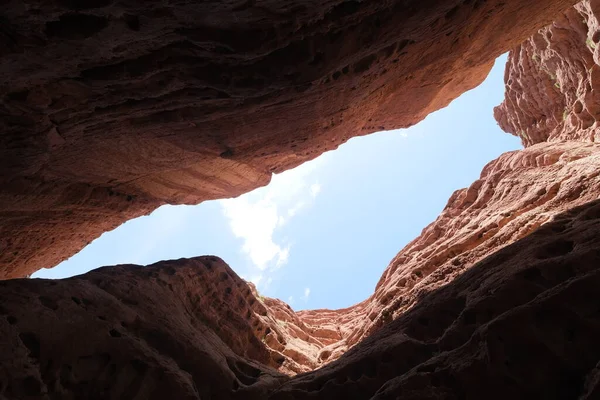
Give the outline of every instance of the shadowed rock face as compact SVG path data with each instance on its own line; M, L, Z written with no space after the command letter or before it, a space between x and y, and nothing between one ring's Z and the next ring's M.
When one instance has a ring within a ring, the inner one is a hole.
M2 335L1 377L3 398L145 398L218 398L236 389L236 385L248 385L255 382L264 371L269 371L269 379L276 380L283 376L267 366L276 364L256 333L264 328L259 318L267 313L265 308L252 293L252 289L215 256L188 260L169 261L146 267L127 265L99 269L82 276L60 281L18 279L0 283L2 294L0 328Z
M599 325L597 286L600 282L598 237L600 204L596 201L564 213L534 233L484 259L447 286L423 295L413 309L357 345L337 361L313 373L287 381L269 398L278 399L328 398L385 399L440 399L457 398L476 399L537 398L552 399L599 398L597 364L600 359L600 347L595 343Z
M600 188L600 145L572 142L540 145L505 154L485 167L478 182L453 194L442 214L392 260L371 297L352 307L340 310L294 311L280 300L262 297L215 256L161 262L147 267L131 266L106 267L78 277L57 281L35 280L11 280L0 283L0 301L6 350L0 362L13 370L4 377L8 398L17 398L34 377L41 392L80 399L103 388L106 397L116 398L135 389L160 396L179 384L178 390L202 398L266 396L261 390L274 391L283 380L308 392L330 380L338 382L320 394L325 397L355 392L359 399L376 392L392 376L400 375L432 357L431 345L421 347L422 335L430 341L442 335L468 304L461 296L443 294L439 312L428 310L429 294L450 283L481 260L491 267L474 267L510 274L527 267L527 255L511 254L512 265L493 253L537 230L547 232L523 246L546 248L549 253L562 249L544 244L554 232L568 231L556 215L597 198ZM375 374L380 367L388 371L374 381L341 384L342 377ZM419 308L426 314L400 328L389 328L413 313ZM387 365L389 357L414 360L401 371ZM495 299L488 299L485 291L477 290L474 301L496 308ZM382 347L361 350L373 335L384 335ZM283 375L311 371L333 361L333 365L290 381ZM28 345L27 340L34 341L37 357L13 350ZM562 268L561 258L540 264L539 268ZM518 281L505 290L518 298L523 282ZM577 220L592 220L599 205L594 205ZM63 370L76 371L91 367L91 371L64 376ZM455 335L471 335L474 322L468 322L467 332L451 333ZM205 377L203 369L214 371L215 377ZM358 355L376 353L382 360ZM473 321L476 317L471 311L463 317ZM142 371L130 370L139 360ZM166 382L156 381L156 377L167 374ZM13 359L22 356L20 364Z
M52 1L16 0L3 3L0 36L0 167L0 278L22 277L44 267L52 267L100 235L127 220L148 213L162 204L195 204L205 200L235 196L267 183L272 173L294 167L354 137L385 129L411 126L483 80L496 56L521 42L571 4L573 0L521 1L442 0L348 1L290 1L146 2L57 0Z
M0 282L0 331L4 340L0 344L1 383L3 398L85 398L286 399L392 399L505 398L598 399L598 374L600 319L597 289L600 284L600 204L597 200L561 214L530 235L488 257L444 287L420 294L415 306L323 368L290 378L268 367L278 362L256 335L256 326L265 327L270 312L269 301L258 301L249 287L216 257L167 261L144 267L130 265L103 268L78 277L58 281L18 279Z
M372 297L359 305L366 317L365 323L349 336L348 344L354 344L378 329L388 321L404 313L416 304L424 294L450 282L470 268L478 261L496 252L501 248L522 238L554 219L555 215L574 207L597 199L600 192L600 146L595 144L570 142L564 143L538 145L519 151L505 153L484 168L479 179L468 188L456 191L439 217L422 231L421 235L410 243L392 260L379 281Z
M440 216L390 262L371 297L349 309L294 311L280 300L262 297L216 256L164 261L145 267L129 265L102 268L78 277L58 281L15 279L0 283L0 399L148 398L219 399L600 399L600 302L597 294L600 283L600 145L595 143L595 62L581 45L581 38L596 57L597 1L586 1L556 18L556 22L511 52L506 73L507 99L495 112L501 127L522 137L526 150L506 153L488 164L471 187L454 192ZM280 171L339 144L352 135L370 132L364 119L402 125L415 122L485 75L488 65L474 61L500 43L494 40L485 51L477 38L457 42L456 52L439 57L439 64L429 63L431 52L417 39L383 57L375 43L404 29L419 29L446 2L402 3L408 12L396 15L391 4L344 3L292 10L287 2L270 6L252 2L224 7L220 19L192 18L201 5L178 8L144 6L142 11L113 2L61 2L73 10L65 15L48 5L11 5L12 23L3 27L7 65L29 66L29 73L3 83L4 87L28 86L23 93L10 88L2 103L8 135L1 138L13 152L1 161L10 173L0 199L7 204L0 227L6 259L5 278L41 267L32 261L61 259L94 233L166 202L191 202L238 193L268 181L271 170ZM511 10L547 12L556 3L519 5L507 1L493 14L483 12L495 4L471 1L446 12L446 20L428 26L439 43L473 29L471 16L478 15L481 38L496 29L488 23ZM328 51L311 64L279 25L270 26L277 35L250 42L252 22L263 28L275 7L269 18L296 16L293 33L309 39L311 61L325 38L337 30L356 41L369 31L368 40L336 47L340 57L330 59ZM174 90L173 81L196 91L217 66L231 79L221 86L211 80L210 88L222 91L213 111L206 105L217 100ZM110 34L123 53L86 53L87 46ZM236 77L262 73L273 59L282 63L271 79L242 85ZM301 90L294 86L338 63L352 66ZM66 53L75 46L79 57L63 58L56 71L34 68L36 61ZM76 86L56 86L69 71L90 70L73 80L89 90L77 100ZM376 54L364 71L348 61L366 53ZM317 129L312 124L340 113L346 117ZM435 33L460 17L459 32ZM412 59L423 68L402 81ZM411 94L422 94L429 104L407 104ZM114 104L126 90L143 97ZM172 52L183 34L188 52ZM297 68L287 68L288 49L293 49ZM247 25L230 22L237 12L247 16ZM297 125L289 125L289 110L299 111ZM455 55L453 75L441 73ZM564 122L551 114L567 106ZM514 19L502 28L521 33ZM189 30L170 31L173 21ZM146 96L163 85L163 95ZM300 144L289 139L309 133ZM411 53L411 46L422 51L422 59ZM453 76L453 81L434 81L441 76ZM396 52L406 63L393 62ZM465 71L484 71L466 78ZM379 24L365 25L374 16Z

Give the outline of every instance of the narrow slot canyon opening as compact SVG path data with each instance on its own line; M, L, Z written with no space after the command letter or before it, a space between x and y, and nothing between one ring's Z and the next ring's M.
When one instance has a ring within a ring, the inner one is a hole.
M416 238L442 211L454 191L465 188L478 179L482 168L503 153L521 148L519 139L499 130L492 112L493 107L501 103L504 93L503 77L506 60L505 55L498 58L486 81L413 127L354 138L339 148L293 169L274 176L270 184L237 198L206 202L196 206L163 206L149 215L132 220L105 234L68 260L53 268L35 272L34 278L63 278L80 274L103 265L133 264L146 265L164 260L196 257L208 254L216 254L244 279L253 283L249 294L239 279L226 268L215 267L213 275L201 277L212 292L200 302L216 313L207 325L219 330L228 326L219 312L231 312L229 296L241 295L242 308L233 305L234 312L243 316L253 333L271 353L266 364L290 374L310 371L336 359L369 334L393 320L399 311L392 309L389 299L378 299L376 307L366 310L360 303L372 296L391 297L390 288L372 294L382 274L399 250ZM417 282L431 272L419 269L412 274ZM449 281L439 278L427 287L431 290ZM202 259L213 265L210 257Z
M0 60L5 78L0 84L0 170L0 336L0 399L215 399L234 400L373 399L598 399L600 394L600 273L599 14L598 1L485 1L375 2L338 0L309 5L304 2L164 2L158 7L144 3L109 1L47 3L30 0L7 2L0 41L5 51ZM487 78L494 58L507 50Z
M337 309L351 306L369 297L384 269L401 248L418 236L421 231L438 216L455 190L467 187L478 178L483 166L503 153L521 148L518 138L501 131L493 117L493 107L501 103L504 95L503 75L507 58L500 56L486 80L478 87L464 94L445 108L430 115L416 126L407 129L381 132L352 139L338 148L296 168L274 176L270 184L234 199L208 201L196 206L163 206L146 216L131 220L95 240L77 254L53 268L38 270L32 278L66 278L106 265L129 264L145 265L163 260L193 257L210 254L219 255L243 278L254 283L262 295L285 300L295 309Z

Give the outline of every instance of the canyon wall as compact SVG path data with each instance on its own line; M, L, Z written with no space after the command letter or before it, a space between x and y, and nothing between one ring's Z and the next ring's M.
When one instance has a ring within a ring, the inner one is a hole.
M556 141L574 141L594 142L598 141L597 122L600 111L600 98L597 93L600 86L600 2L596 0L589 0L579 3L565 13L557 16L553 24L543 29L515 49L511 51L506 72L506 98L502 105L495 109L495 116L503 130L521 138L524 145Z
M496 57L524 40L575 2L571 0L522 1L443 0L343 1L281 0L160 1L128 2L116 0L11 0L4 2L0 17L0 162L0 278L23 277L39 269L54 266L103 233L132 218L145 214L163 204L196 204L206 200L236 196L268 183L272 173L289 169L334 148L354 136L413 125L484 79Z
M221 259L210 256L161 262L145 267L126 265L102 268L81 276L59 281L19 279L0 281L0 398L67 398L304 399L600 399L600 301L596 291L600 284L600 145L596 143L597 93L594 88L599 1L587 0L567 11L510 53L506 71L506 101L494 111L501 128L522 138L526 149L508 153L489 163L471 187L454 192L440 216L390 262L372 296L350 309L294 311L281 301L262 297L252 285L240 279ZM117 210L114 221L139 212L137 201L149 210L169 196L103 192L94 184L74 186L61 197L45 180L39 187L41 198L57 210L70 211L66 205L74 198L91 219L81 220L93 231L94 216L108 225L112 222L101 209L108 203ZM221 186L223 192L248 189L242 182L248 175L263 180L248 157L237 184L233 168L214 169L216 179L230 179L231 187ZM174 182L183 176L178 168L174 179L161 181L184 201L198 201ZM5 200L14 195L37 197L26 189L35 181L22 178L19 188L4 193ZM38 207L38 214L24 214L19 230L29 226L26 217L44 224L47 210ZM230 148L219 158L236 163L248 154ZM464 2L474 12L492 3ZM48 246L39 253L71 251ZM28 272L16 263L5 271ZM74 227L64 238L76 232L83 241L87 236ZM12 206L26 209L28 197ZM119 131L126 149L129 132ZM180 132L164 143L188 137ZM55 230L64 226L57 212ZM113 81L102 90L119 90ZM394 103L409 93L394 93ZM118 116L123 123L136 113ZM141 146L140 158L151 157ZM252 10L261 3L243 3ZM341 73L335 83L350 78ZM444 85L423 90L446 90ZM304 94L281 108L304 99ZM113 10L106 1L96 4ZM386 111L383 102L372 106ZM4 214L16 221L18 213ZM150 172L147 183L158 179ZM115 170L126 164L114 161ZM148 185L159 193L161 185ZM167 117L164 127L174 127ZM49 28L64 35L61 27ZM87 173L85 162L78 172Z
M600 344L600 303L596 292L600 281L600 202L594 201L561 213L529 235L483 259L449 283L440 281L436 288L418 294L411 309L387 321L383 327L322 368L290 378L275 369L295 364L269 346L270 340L294 340L277 326L305 334L295 336L314 346L332 334L302 321L303 326L292 327L293 312L279 309L280 301L260 298L217 257L165 261L146 267L128 265L102 268L78 277L63 280L17 279L0 282L0 333L0 394L7 399L119 399L123 398L154 399L171 398L194 399L432 399L464 398L469 399L596 399L600 393ZM322 312L322 317L331 321L343 312Z

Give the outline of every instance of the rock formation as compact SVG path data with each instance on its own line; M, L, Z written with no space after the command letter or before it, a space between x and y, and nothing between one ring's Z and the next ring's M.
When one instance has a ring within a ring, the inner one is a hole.
M490 398L597 399L599 394L600 326L600 302L596 291L600 282L600 201L594 201L561 214L526 237L484 259L448 284L440 280L436 288L416 294L414 307L356 345L337 360L316 371L290 378L273 369L287 361L258 338L281 333L271 329L279 323L275 314L269 315L269 300L263 303L254 296L251 289L215 257L161 262L147 267L128 265L102 268L84 275L60 281L18 279L0 282L0 331L4 340L0 344L0 394L7 399L143 398L228 399L398 399Z
M597 93L600 86L600 2L593 0L580 2L566 13L558 15L552 25L541 30L511 52L506 73L506 100L495 111L496 119L504 130L520 137L525 146L550 141L577 141L594 142L599 140L596 123L600 114L600 98Z
M296 9L250 2L215 10L214 19L192 20L196 9L157 7L134 11L116 2L61 2L61 6L8 7L13 17L2 31L9 55L2 67L27 66L29 74L2 84L8 90L1 108L7 117L6 154L23 156L1 159L9 174L2 196L2 219L4 277L17 276L60 259L101 230L166 202L192 202L240 193L268 181L270 172L288 168L338 145L352 135L369 133L383 120L386 127L410 125L484 76L490 56L528 30L520 21L532 11L529 28L551 15L556 21L510 52L506 73L506 101L494 111L501 128L522 138L525 150L507 153L488 164L471 187L454 192L440 216L390 262L371 297L348 309L293 312L283 301L263 297L216 256L158 262L146 267L127 265L106 267L62 281L16 279L0 281L0 398L297 399L600 399L600 298L597 294L600 283L600 145L596 143L597 89L600 0L587 0L561 14L552 14L560 2L468 2L449 11L448 2L396 3L409 12L395 16L388 4L348 3ZM75 48L81 51L73 60L65 58L56 71L36 70L34 66ZM86 46L115 36L112 52L90 54ZM432 59L438 45L457 39L456 52ZM251 41L270 20L280 21L262 41ZM506 37L483 45L501 20ZM382 49L400 36L411 38L402 48ZM369 53L374 54L364 71L354 63ZM431 36L398 34L431 27ZM229 21L238 12L247 17L246 25ZM290 12L298 16L290 28L282 22ZM272 71L272 79L259 81L261 71ZM519 20L498 19L518 11ZM218 65L229 80L212 73ZM123 98L126 90L144 97ZM478 32L478 38L465 39L466 32ZM443 8L447 19L434 22ZM463 21L447 33L446 25ZM56 14L67 5L71 13Z
M595 341L600 328L600 304L596 288L600 282L598 237L600 225L600 203L596 201L558 215L556 219L526 237L486 258L447 285L421 294L417 305L348 351L344 356L319 370L288 380L270 394L269 399L347 398L352 399L526 399L596 399L600 393L598 374L600 348Z
M389 1L225 0L214 2L181 1L57 0L5 0L0 18L0 186L0 279L21 277L64 260L104 232L165 204L196 204L205 200L236 196L269 182L271 174L299 165L357 135L412 125L485 79L494 59L551 21L561 11L574 4L573 0L522 1L518 0L397 0Z

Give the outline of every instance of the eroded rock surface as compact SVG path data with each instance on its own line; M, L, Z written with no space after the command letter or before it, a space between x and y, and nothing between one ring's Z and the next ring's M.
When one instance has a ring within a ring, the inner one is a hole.
M349 336L349 344L354 344L392 319L410 309L423 294L450 282L480 260L496 252L501 248L522 238L553 219L555 215L575 206L597 199L600 192L600 145L589 143L569 142L537 145L520 151L505 153L484 168L479 179L468 188L456 191L439 217L422 231L420 236L407 245L391 262L383 274L372 297L367 301L358 305L368 317L366 322Z
M580 3L565 13L557 15L555 22L549 26L541 30L510 53L506 73L506 98L502 105L496 108L495 115L500 125L504 130L520 137L526 146L547 141L561 141L570 140L595 142L600 139L597 122L600 114L600 21L600 2L596 0L587 0Z
M486 258L447 285L419 295L415 306L323 368L291 378L268 367L279 362L255 334L263 335L265 304L253 296L251 288L240 280L216 257L161 262L147 267L129 265L104 268L76 277L60 281L18 279L0 282L1 317L0 386L3 398L67 398L305 399L392 399L505 398L598 399L600 304L597 292L600 281L600 202L596 201L562 213L530 235Z
M348 309L294 311L282 301L262 297L251 284L242 281L221 259L211 256L160 262L146 267L127 265L102 268L81 276L58 281L17 279L0 283L0 399L44 398L323 399L600 399L600 298L597 294L600 281L600 145L596 144L596 59L598 0L579 4L511 53L506 75L507 99L495 112L501 127L523 139L526 149L505 154L488 164L477 181L452 195L440 216L390 262L371 297ZM459 9L446 2L376 4L364 3L321 4L311 9L293 9L286 3L269 5L253 2L223 7L222 20L192 19L203 6L181 7L190 17L175 14L172 6L127 8L118 2L62 2L60 7L30 1L7 8L14 18L1 30L7 55L0 68L27 64L29 73L1 85L8 89L2 104L8 135L1 138L9 156L0 161L10 174L3 182L1 225L5 277L19 275L65 256L101 230L167 202L191 202L239 193L268 181L270 172L282 170L334 147L351 136L378 129L368 123L412 124L482 77L489 67L483 59L514 38L478 43L498 28L489 24L514 11L539 11L524 25L505 19L501 29L518 35L557 8L559 2L505 2L490 14L495 2L466 1ZM459 38L455 51L431 63L431 40L399 33L418 32L426 22L437 45ZM313 52L336 32L355 41L336 50L337 58ZM64 59L55 72L35 68L40 62L72 50L73 46L81 51L81 58ZM117 34L109 53L91 54L87 46ZM270 20L282 21L260 42L249 42ZM270 86L258 72L276 65ZM143 97L114 102L126 89ZM316 47L303 52L296 33ZM384 50L399 37L410 37L410 42ZM234 15L246 15L248 25L230 22ZM229 79L208 74L217 64ZM250 136L265 127L264 116L272 127L263 134ZM431 24L442 8L447 18ZM284 24L290 14L297 16L291 28ZM297 112L297 125L289 125L291 111ZM441 71L449 66L459 68L450 76ZM419 58L420 73L408 72ZM444 30L460 20L458 32ZM287 65L291 52L298 68ZM467 31L481 35L464 41ZM472 16L481 17L474 32ZM395 15L393 6L409 12Z
M595 335L596 314L584 314L584 302L571 297L574 290L594 305L600 244L595 238L600 228L600 204L594 201L600 192L600 146L593 143L569 142L534 145L522 151L507 153L485 167L478 182L453 194L442 214L390 262L372 297L348 309L295 312L280 300L262 297L217 257L165 261L147 267L131 266L105 267L81 276L58 281L20 279L0 282L0 328L5 339L1 352L3 395L10 399L25 396L70 398L135 396L159 398L170 391L186 398L394 398L400 394L416 399L439 398L466 393L468 398L522 398L525 393L534 398L572 398L573 393L593 392L595 383L591 363L600 356L596 345L585 342ZM535 379L528 375L543 358L544 371ZM583 347L590 348L583 361L577 361ZM542 331L558 332L544 339Z
M215 257L204 257L198 259L169 261L146 267L125 265L98 269L82 276L59 281L21 279L0 282L0 331L3 339L0 343L0 396L10 399L41 398L80 399L129 398L173 398L177 399L220 398L238 387L255 383L265 371L269 371L268 379L279 380L282 376L269 367L279 366L259 338L266 325L260 320L266 313L264 306L253 294L251 288L234 274L221 260Z
M3 3L0 20L0 168L0 278L22 277L44 267L53 267L107 230L165 204L195 204L205 200L235 196L267 183L272 173L294 167L354 137L385 129L411 126L483 80L496 56L520 43L570 5L572 0L523 1L507 0L281 1L125 2L116 0L14 0Z
M565 212L530 235L484 259L446 286L421 295L415 307L354 347L338 360L312 373L291 379L275 390L270 399L346 398L357 399L531 399L595 399L599 397L598 374L600 347L596 342L600 327L600 300L597 294L597 286L600 282L598 264L600 260L600 203L596 201Z

